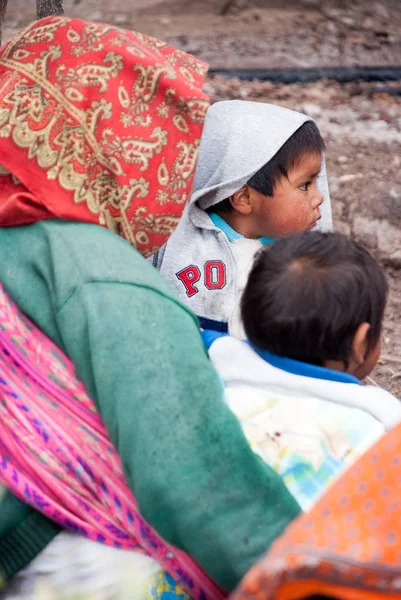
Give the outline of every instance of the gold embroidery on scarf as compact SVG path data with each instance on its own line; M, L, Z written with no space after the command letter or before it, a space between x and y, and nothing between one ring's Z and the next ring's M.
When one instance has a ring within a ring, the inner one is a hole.
M120 85L118 89L118 99L120 103L123 108L128 109L130 105L130 99L129 94L123 84L124 83L120 83Z
M111 102L107 102L105 98L103 98L99 101L93 101L90 107L85 111L84 115L84 121L87 127L87 131L92 135L94 140L94 134L100 120L107 119L111 119L112 115L112 106Z
M131 179L129 185L118 186L115 181L110 182L111 188L104 190L106 194L104 203L101 206L102 210L101 217L99 221L102 224L107 224L111 221L119 230L128 241L136 247L137 243L128 218L127 212L134 198L143 198L148 195L149 183L146 179L140 178L139 180ZM113 217L110 210L110 206L118 209L120 212L120 217ZM110 189L114 192L114 196L110 193Z
M188 112L187 116L189 120L195 123L199 124L204 122L209 105L208 101L204 100L200 100L196 99L197 100L189 100L187 104L188 104Z
M147 114L146 117L143 115L139 115L134 119L134 123L143 127L149 127L152 123L152 119L151 115Z
M28 58L32 53L26 50L19 49L14 52L13 57L14 59L19 61Z
M203 77L207 74L208 66L205 64L200 62L191 55L181 53L181 63L185 70L180 72L185 76L190 71L192 81L192 73L196 73L199 77Z
M62 56L61 46L50 46L48 50L42 52L39 58L33 61L33 67L35 71L43 77L47 79L48 73L48 67L50 62L59 58Z
M189 132L189 127L186 121L182 115L175 115L173 118L173 123L175 126L180 132L187 133Z
M154 154L159 154L168 141L168 132L157 125L153 130L150 136L150 140L144 140L136 137L130 138L123 138L115 135L111 129L104 129L102 136L102 144L107 154L128 163L140 164L139 171L145 171L148 169L150 160Z
M169 116L170 109L168 105L164 102L162 102L156 109L159 118L162 118L167 119Z
M85 96L75 88L67 88L66 93L66 95L67 99L73 102L82 101L85 99Z
M122 56L110 51L104 59L104 65L94 63L92 64L84 64L76 68L67 70L66 65L60 65L57 69L57 80L59 84L62 84L63 88L74 88L74 86L85 87L98 87L100 92L105 92L108 87L108 80L112 77L116 77L121 69L123 69L123 61Z
M178 76L173 69L158 65L154 66L145 66L139 65L134 67L133 71L139 73L139 75L136 79L133 89L133 94L141 97L145 103L149 103L153 99L161 76L164 74L165 78L173 80Z
M180 217L171 214L155 215L148 212L148 208L145 206L141 206L136 209L134 217L131 219L131 223L140 226L144 232L145 231L162 235L170 235L176 227L180 219Z
M76 43L80 41L81 39L81 37L79 33L72 28L70 27L67 32L67 39L72 43Z
M28 149L28 157L37 159L39 165L43 168L48 169L48 179L58 178L62 186L69 191L74 191L74 201L79 202L86 199L83 184L85 176L75 171L74 164L81 165L80 171L84 171L83 166L89 159L84 156L84 139L92 137L98 120L111 117L111 103L107 103L104 98L99 102L93 102L91 107L86 110L85 118L79 118L88 126L68 124L68 118L61 132L52 140L57 149L53 149L50 143L49 136L64 109L62 104L54 110L54 100L44 99L44 91L39 84L28 86L17 81L12 91L4 96L4 104L8 104L10 108L0 108L0 135L6 137L12 136L15 143L20 147ZM117 175L124 175L123 169L114 155L107 157L96 144L92 158L95 163L99 161L108 169ZM44 112L47 108L51 116L46 125L39 130L33 129L30 125L31 121L38 123L44 118ZM93 206L93 200L89 196L87 201L91 211L97 213ZM156 152L162 140L158 139L154 143ZM145 162L150 157L148 151L148 156L144 158Z
M189 70L185 67L180 67L180 72L182 76L186 79L188 84L194 85L196 82L195 78Z
M142 50L140 47L136 45L131 42L127 45L125 46L125 50L132 55L137 57L140 58L145 58L150 55L150 53Z
M129 185L119 185L113 178L105 178L103 181L100 177L93 187L98 192L100 211L102 214L108 205L116 209L125 211L130 205L134 197L140 198L144 198L148 195L149 183L145 178L140 178L139 180L131 179Z
M199 124L204 122L209 105L208 101L196 99L188 99L186 102L182 97L177 98L177 91L173 88L167 88L165 96L165 100L161 102L157 109L158 116L161 118L168 118L170 112L170 108L173 107L176 112L178 111L181 116L186 120Z
M186 186L186 181L191 177L195 170L196 162L200 141L198 138L193 145L182 141L178 142L176 146L177 148L181 148L181 152L174 162L173 167L173 179L175 187L177 188Z
M153 52L137 44L128 36L122 32L113 37L109 45L122 48L130 54L139 58L153 57Z
M74 104L70 103L61 90L54 86L45 78L38 73L32 70L32 66L9 59L4 59L2 55L0 63L15 72L19 72L23 73L28 77L36 82L36 85L40 86L60 107L61 111L66 111L70 114L72 118L81 123L86 123L85 112L77 108ZM94 150L98 160L103 164L108 165L107 158L103 156L92 130L83 126L87 140ZM23 87L17 83L15 89ZM23 80L18 75L18 83ZM3 84L6 85L5 78L3 78ZM97 104L94 101L93 105ZM104 99L100 102L104 102Z
M88 131L81 125L69 125L67 121L59 134L52 140L58 149L52 149L49 139L50 133L58 121L63 110L62 106L54 108L54 101L44 99L42 87L37 84L26 86L17 84L11 92L4 97L4 103L10 105L10 109L0 108L0 135L8 137L11 133L10 126L13 127L12 137L16 144L23 148L28 148L28 155L30 159L36 157L39 165L44 168L49 169L53 167L47 174L50 179L60 177L69 190L79 186L80 177L74 175L74 170L71 166L72 161L84 165L84 140L87 132L93 133L97 122L100 118L111 118L110 105L103 100L99 102L94 102L86 114L86 123L88 127ZM109 160L107 156L102 156L102 161L113 173L122 174L122 168L113 160ZM38 130L30 125L45 120L45 111L51 116L44 127ZM99 160L99 153L95 156ZM6 128L1 128L6 123Z
M86 201L92 213L97 214L100 210L92 190L86 187L86 177L84 165L88 171L91 167L90 160L96 165L100 158L109 171L117 175L123 175L122 167L114 157L100 156L98 152L93 155L85 156L85 146L84 141L87 133L82 125L69 125L67 121L58 135L53 138L53 148L50 143L50 135L60 117L62 107L54 109L54 105L50 108L49 101L43 99L43 91L39 85L25 86L16 84L13 90L4 96L4 103L10 105L10 109L0 108L0 135L6 137L12 136L13 140L19 147L28 149L28 159L36 158L38 165L47 170L48 179L58 179L63 188L74 192L74 202ZM102 101L93 103L91 108L86 112L88 129L93 131L99 118L110 118L110 105L103 98ZM30 123L43 121L46 109L52 115L45 126L38 130L31 128Z
M139 32L136 32L136 36L141 46L147 47L152 50L159 52L168 47L167 43Z
M102 41L103 37L113 30L112 26L100 23L90 23L85 26L80 34L71 29L70 31L76 33L75 37L70 37L69 40L74 43L82 42L79 45L75 46L71 49L71 55L79 57L89 52L99 52L104 49L104 45Z
M147 245L150 241L150 239L148 235L145 231L140 231L136 233L135 237L136 245L140 246L141 245Z
M54 39L58 29L68 24L70 19L66 18L58 18L53 22L51 22L44 25L39 25L35 23L20 32L9 44L2 56L4 58L13 57L11 58L17 59L14 55L14 49L17 48L17 52L22 46L34 45L41 42L51 43Z
M158 189L155 197L158 204L162 205L167 203L171 200L169 192L165 189Z
M169 173L164 159L163 158L159 166L157 174L158 180L160 185L166 187L169 181Z
M181 218L171 214L155 215L149 212L147 206L141 206L136 209L134 217L131 220L129 229L132 233L132 229L138 230L134 237L134 245L140 248L145 257L149 256L155 252L157 248L150 250L143 250L140 246L146 246L150 240L148 234L157 234L165 236L170 236L175 229L180 219Z
M184 190L186 189L188 179L192 176L195 170L197 156L200 140L196 140L194 144L191 144L181 141L176 144L176 148L181 150L178 156L175 160L172 167L171 174L169 174L163 162L160 164L158 172L158 182L165 188L159 190L156 194L156 199L158 203L162 205L168 202L173 202L177 204L182 204L186 202L188 197Z
M125 109L122 113L120 118L124 128L138 122L134 117L139 115L144 112L148 111L150 105L157 91L161 76L164 74L166 79L174 79L177 75L171 68L167 68L163 66L144 66L138 65L132 70L139 74L134 83L130 95L122 83L119 85L118 96L121 106Z

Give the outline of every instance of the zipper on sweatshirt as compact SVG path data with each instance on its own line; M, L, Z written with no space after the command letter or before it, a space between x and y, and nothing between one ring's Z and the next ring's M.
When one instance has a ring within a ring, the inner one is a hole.
M228 239L226 235L221 229L215 232L223 238L225 244L231 257L234 267L233 288L234 286L233 300L227 317L228 333L231 334L230 328L232 329L233 320L239 298L239 292L237 284L238 278L238 264L231 246L231 243Z

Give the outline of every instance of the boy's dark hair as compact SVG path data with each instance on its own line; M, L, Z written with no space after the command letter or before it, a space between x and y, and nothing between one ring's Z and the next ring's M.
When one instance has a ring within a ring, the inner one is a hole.
M261 169L248 180L247 184L259 192L269 197L273 196L275 187L278 181L282 176L287 177L290 170L295 167L305 154L322 154L325 149L325 145L318 128L313 121L306 121L283 145L270 161L264 165ZM209 209L209 212L229 212L233 209L229 199L225 199Z
M345 236L335 233L306 232L286 236L263 248L256 258L241 303L242 318L248 340L259 348L278 355L321 366L327 360L343 361L347 367L352 356L352 344L354 335L359 325L365 322L370 324L368 335L368 350L372 351L380 337L388 287L384 272L370 253L360 245Z

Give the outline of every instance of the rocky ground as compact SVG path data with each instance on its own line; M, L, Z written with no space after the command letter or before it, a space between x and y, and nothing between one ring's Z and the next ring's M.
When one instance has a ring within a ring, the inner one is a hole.
M243 67L324 66L379 65L400 63L401 49L401 6L398 0L171 0L64 0L65 11L68 15L95 20L103 20L123 27L135 29L163 39L199 56L215 67ZM8 0L5 37L9 37L35 17L35 0Z
M111 22L123 27L132 28L169 41L209 62L212 67L246 68L401 65L401 4L399 0L370 1L272 0L132 0L113 0L64 0L66 13L73 16ZM307 113L318 122L327 143L327 163L336 229L352 236L368 246L385 266L391 289L384 330L382 358L371 380L401 395L401 82L340 84L330 81L290 85L242 81L215 76L207 80L207 89L213 99L241 98L275 103ZM6 40L35 17L33 0L9 0L4 35Z

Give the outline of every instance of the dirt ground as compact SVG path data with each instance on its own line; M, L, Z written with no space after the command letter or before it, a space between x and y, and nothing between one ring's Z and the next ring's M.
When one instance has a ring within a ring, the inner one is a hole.
M278 67L293 66L304 67L318 64L322 66L380 65L400 63L401 49L401 0L207 0L64 0L65 11L67 15L96 20L100 20L144 32L172 43L210 63L214 67ZM35 0L8 0L5 39L35 17Z
M67 15L110 22L123 27L135 29L166 40L206 60L213 67L247 68L401 65L401 0L330 0L289 0L134 0L63 0ZM352 236L368 246L385 266L391 288L384 329L382 358L370 381L386 387L401 397L401 82L340 84L329 81L305 84L282 85L256 81L247 82L215 76L208 79L206 86L213 100L236 98L276 103L308 114L316 120L325 138L327 146L327 163L336 229ZM4 36L6 40L35 17L33 0L9 0Z

